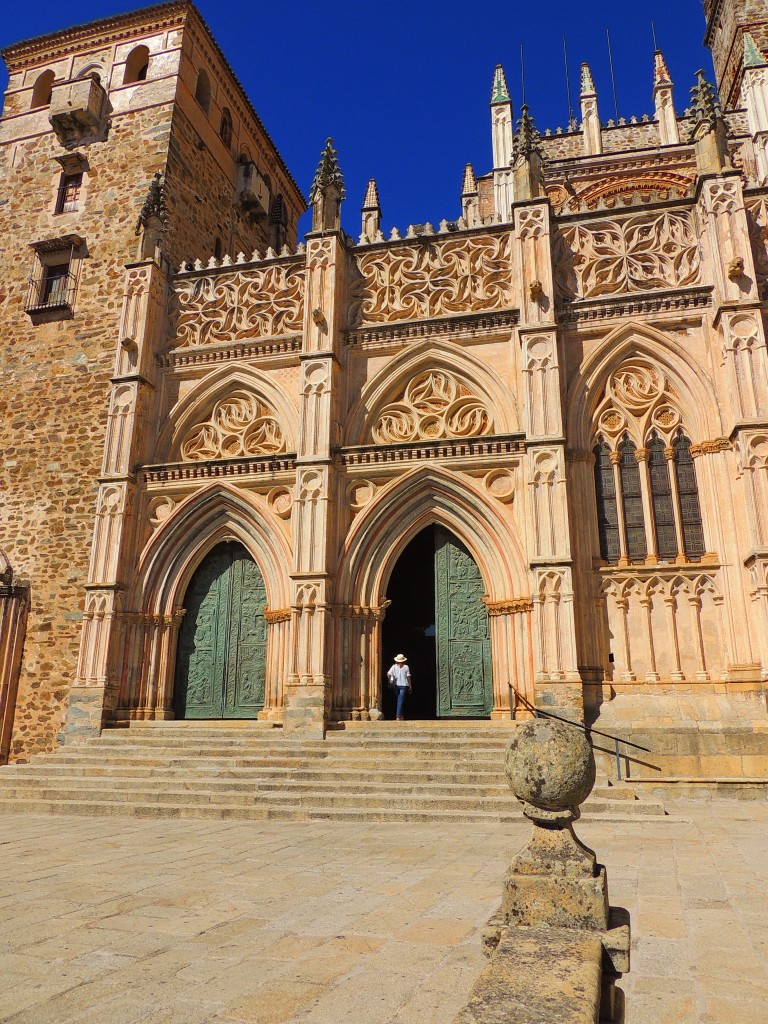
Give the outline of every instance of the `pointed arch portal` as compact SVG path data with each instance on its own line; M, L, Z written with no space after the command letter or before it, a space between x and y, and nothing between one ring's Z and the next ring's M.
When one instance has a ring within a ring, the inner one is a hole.
M387 599L391 601L383 626L383 656L385 673L397 653L405 653L409 659L413 680L413 692L406 710L408 717L418 719L465 717L489 717L493 706L493 685L489 615L483 600L486 590L478 565L464 544L444 526L431 525L419 532L404 549L393 570L387 588ZM394 718L394 694L389 690L384 699L384 715Z
M184 598L185 615L179 639L174 700L177 717L195 719L256 718L264 706L267 636L265 616L266 596L264 581L259 568L243 546L235 541L217 544L203 559L192 576Z

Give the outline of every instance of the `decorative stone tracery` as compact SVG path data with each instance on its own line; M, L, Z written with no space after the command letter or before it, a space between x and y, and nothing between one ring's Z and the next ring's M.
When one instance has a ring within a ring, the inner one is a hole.
M173 312L176 328L175 348L231 342L243 338L271 337L300 332L303 326L305 271L304 263L294 259L257 267L183 280L175 286Z
M388 444L447 437L477 437L494 433L493 417L483 402L453 376L444 370L429 370L418 375L408 384L401 399L385 406L372 430L373 440L377 443Z
M197 461L274 454L285 450L285 440L279 423L268 407L252 394L242 391L236 391L217 402L208 420L197 424L191 428L181 446L181 457L183 461Z
M479 237L437 239L432 236L411 244L386 247L355 256L359 276L352 282L350 328L364 325L504 309L512 306L512 232L506 231L498 234L485 234Z
M652 214L646 213L631 215L621 219L587 222L564 227L559 234L556 256L556 287L560 299L595 298L605 295L684 287L699 284L701 271L701 255L691 216L686 211L664 211Z

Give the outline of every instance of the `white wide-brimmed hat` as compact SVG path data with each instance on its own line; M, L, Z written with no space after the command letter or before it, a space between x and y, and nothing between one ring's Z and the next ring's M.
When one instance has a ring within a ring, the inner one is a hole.
M407 657L403 654L399 654L395 656L394 661L399 663L407 661Z

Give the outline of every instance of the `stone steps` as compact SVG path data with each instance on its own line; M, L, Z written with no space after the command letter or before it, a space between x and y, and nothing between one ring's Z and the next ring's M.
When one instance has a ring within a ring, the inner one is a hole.
M17 810L82 814L295 820L321 819L350 821L467 822L519 820L521 812L504 780L503 759L512 724L469 723L466 729L453 725L383 728L367 725L330 733L325 740L299 741L274 729L194 725L190 723L147 723L135 728L105 731L100 737L37 758L29 765L10 765L0 770L0 811ZM631 787L600 781L584 808L585 816L627 820L663 814L662 804L652 800L639 801Z

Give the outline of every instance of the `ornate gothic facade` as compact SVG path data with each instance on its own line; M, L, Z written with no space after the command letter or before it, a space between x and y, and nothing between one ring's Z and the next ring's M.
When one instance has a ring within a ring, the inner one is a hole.
M655 54L653 119L602 123L589 67L582 66L581 122L540 135L526 107L515 122L502 68L495 72L491 102L493 171L481 177L466 167L459 219L384 234L375 182L364 197L359 239L342 231L343 175L329 139L311 189L312 229L298 245L295 231L304 200L195 9L181 1L11 47L4 55L11 74L0 137L9 200L0 210L5 261L0 376L4 463L0 640L2 751L15 759L132 719L257 717L316 732L337 720L378 720L387 710L382 669L398 648L410 645L421 672L424 717L526 716L525 700L648 738L666 775L759 775L768 768L765 685L768 677L768 370L764 318L768 269L768 11L764 2L707 0L708 31L725 106L700 74L689 111L675 112L665 59Z

